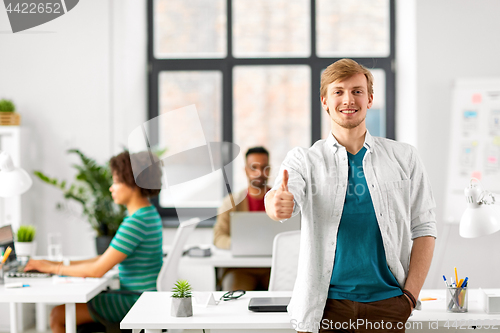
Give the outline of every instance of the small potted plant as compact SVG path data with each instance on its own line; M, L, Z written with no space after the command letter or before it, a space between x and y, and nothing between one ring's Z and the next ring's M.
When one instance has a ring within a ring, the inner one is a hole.
M0 102L0 125L11 125L16 126L20 124L20 116L19 114L15 112L15 106L13 102L9 100L5 99L1 99Z
M192 300L191 295L192 288L187 280L178 280L172 290L173 291L172 298L171 315L175 317L188 317L192 316Z
M21 225L17 231L16 236L15 250L17 256L29 258L30 256L34 255L36 244L34 240L36 230L34 226L30 225Z

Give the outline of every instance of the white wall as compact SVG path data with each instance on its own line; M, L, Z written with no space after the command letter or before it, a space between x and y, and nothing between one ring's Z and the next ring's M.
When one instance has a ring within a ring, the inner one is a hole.
M5 10L0 10L0 98L10 98L16 103L18 112L22 115L22 125L27 133L23 141L22 165L30 173L34 170L40 170L52 176L72 181L75 171L69 166L78 160L64 152L70 148L78 148L103 164L127 142L128 133L146 120L146 0L83 0L70 12L50 22L24 32L12 34ZM56 211L55 204L63 199L60 191L35 179L33 186L23 197L23 223L37 226L38 254L47 254L47 232L62 231L64 241L63 248L64 255L82 255L87 256L95 254L94 233L87 222L76 213L63 213Z
M431 180L437 204L438 234L437 247L433 264L425 285L428 288L441 288L443 284L442 275L450 276L456 266L461 276L470 276L470 287L498 287L498 279L500 272L498 257L500 250L500 233L477 239L466 239L459 237L457 225L445 228L443 222L444 195L446 183L446 168L448 157L451 113L451 85L454 79L461 77L500 77L500 67L498 57L500 53L500 39L498 35L500 24L498 17L500 10L500 2L496 0L418 0L416 4L417 46L417 110L418 148Z

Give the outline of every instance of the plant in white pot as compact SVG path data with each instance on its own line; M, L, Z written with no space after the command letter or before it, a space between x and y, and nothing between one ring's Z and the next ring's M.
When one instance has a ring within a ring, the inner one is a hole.
M34 239L36 231L35 227L31 225L21 225L17 231L16 236L16 240L15 246L16 256L20 257L24 257L27 259L35 254L36 247L36 243Z
M173 291L172 298L171 311L171 315L175 317L188 317L192 316L192 302L191 293L192 289L190 285L187 280L178 280L172 290Z

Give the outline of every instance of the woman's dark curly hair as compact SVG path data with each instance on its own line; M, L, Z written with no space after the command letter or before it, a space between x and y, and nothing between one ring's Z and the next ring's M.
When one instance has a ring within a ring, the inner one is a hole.
M125 151L111 158L109 163L112 174L117 177L119 181L132 188L139 187L142 196L147 198L156 196L160 193L161 187L161 178L162 174L159 160L157 156L146 151L137 153L130 155L128 151Z

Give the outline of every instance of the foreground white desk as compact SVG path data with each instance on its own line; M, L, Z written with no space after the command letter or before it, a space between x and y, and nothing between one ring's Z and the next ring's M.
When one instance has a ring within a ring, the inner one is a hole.
M18 279L21 282L27 283L31 287L22 288L6 289L4 285L0 285L0 302L6 303L10 303L10 320L11 324L10 329L10 333L17 333L16 308L16 303L56 303L65 304L66 328L67 333L76 333L76 303L86 303L110 285L112 281L111 275L97 279L82 279L71 279L69 283L53 283L53 278L44 278L24 280ZM11 278L7 283L12 282Z
M247 310L250 297L261 297L270 295L277 296L290 296L292 292L249 292L240 299L228 301L221 301L219 305L204 307L193 304L193 316L186 318L170 317L170 311L171 301L170 292L144 292L119 325L121 329L145 329L147 333L160 333L162 329L205 329L205 333L228 332L242 332L241 329L252 330L258 329L265 330L272 329L273 333L290 332L290 319L287 313L255 313ZM214 292L217 301L224 292Z
M247 308L250 297L281 296L290 296L292 292L249 292L240 299L223 302L216 306L205 307L193 305L193 317L179 318L170 316L171 293L146 292L142 295L120 324L121 329L145 329L147 333L160 333L162 329L205 329L205 333L236 332L254 333L258 330L276 333L290 333L294 332L288 313L259 313L251 312ZM463 327L471 329L473 325L490 325L490 330L495 328L500 329L500 315L485 314L477 300L480 290L469 290L469 313L448 313L445 309L445 290L423 290L420 297L437 297L436 301L424 301L422 311L414 311L406 326L408 331L433 332L445 331L452 332ZM215 292L216 299L221 296L223 292Z

